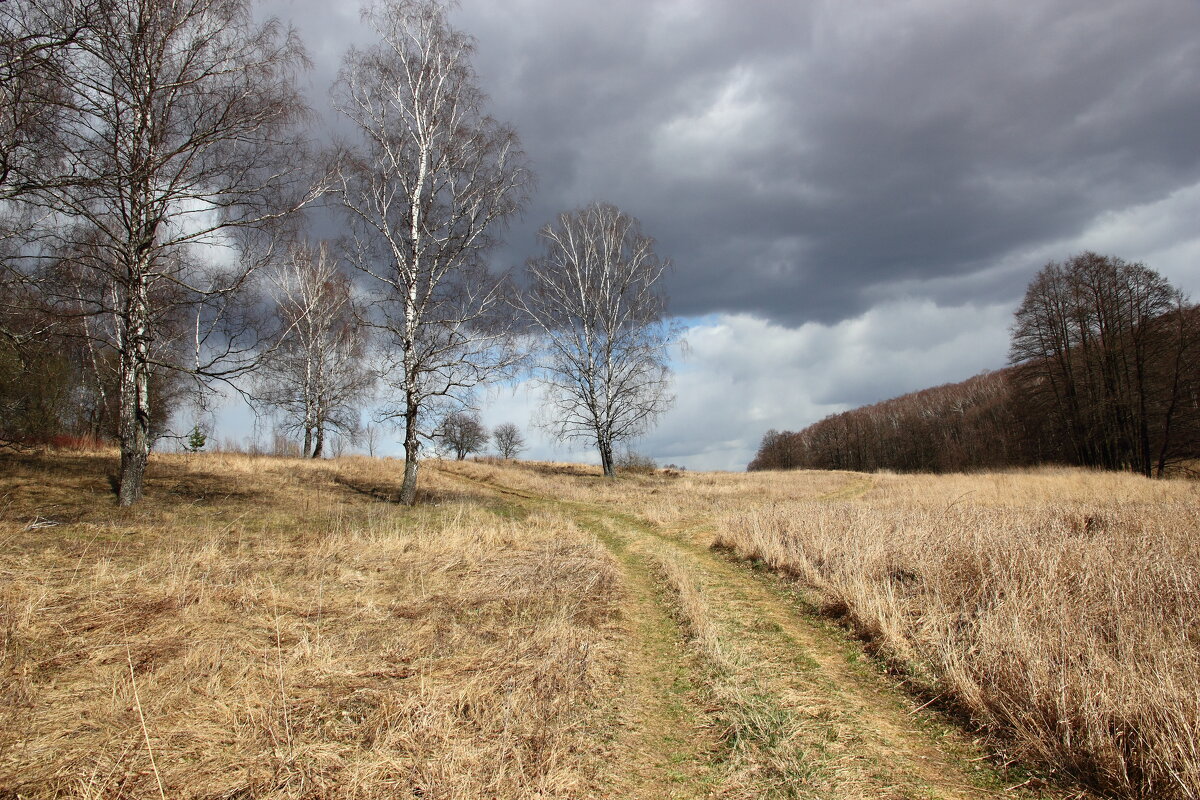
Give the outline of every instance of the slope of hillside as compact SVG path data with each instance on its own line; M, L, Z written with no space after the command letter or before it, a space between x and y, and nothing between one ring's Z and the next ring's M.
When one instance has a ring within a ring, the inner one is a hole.
M1134 796L1140 787L1107 780L1086 757L1070 765L1052 748L1040 753L993 715L968 732L941 714L936 670L920 673L926 655L891 617L870 631L871 594L855 595L838 583L837 560L861 558L859 536L874 540L912 504L946 511L947 534L980 521L1002 535L998 504L1043 504L1045 491L1061 493L1062 505L1031 512L1067 519L1087 507L1115 532L1152 505L1196 502L1194 484L1108 484L1078 472L980 477L978 484L844 473L652 474L605 481L590 468L567 465L430 462L423 478L428 492L416 510L398 506L399 462L364 459L311 462L216 455L155 457L145 506L119 511L102 477L108 456L4 456L0 479L0 605L5 631L0 658L0 797L734 797L879 798L1084 796L1084 790L1053 785L1064 771ZM836 602L874 650L908 672L891 676L815 609ZM921 571L919 581L884 582L911 619L921 619L913 587L935 575ZM1174 787L1151 784L1160 795L1196 796L1181 740ZM719 542L805 582L752 568L713 545ZM1138 569L1164 554L1185 570L1193 553L1150 546ZM1197 648L1185 636L1170 654L1176 665L1192 663ZM811 532L786 527L810 519L833 538L809 544ZM1012 754L1042 764L1040 777L1014 766ZM775 530L784 550L754 552L745 532L760 549ZM793 546L809 561L787 561ZM897 575L920 566L897 561Z

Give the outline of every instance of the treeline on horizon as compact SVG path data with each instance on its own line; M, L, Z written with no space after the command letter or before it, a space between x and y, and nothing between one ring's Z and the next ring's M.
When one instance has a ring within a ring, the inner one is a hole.
M1013 322L1009 367L830 416L797 432L768 430L747 469L818 469L863 471L948 472L1058 464L1131 471L1157 476L1200 456L1200 311L1163 277L1142 264L1087 252L1061 262L1048 263L1031 283Z

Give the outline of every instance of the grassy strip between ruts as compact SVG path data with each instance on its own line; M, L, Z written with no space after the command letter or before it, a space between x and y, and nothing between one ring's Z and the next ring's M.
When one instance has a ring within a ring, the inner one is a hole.
M625 512L665 530L686 530L698 545L713 542L706 523L715 521L717 544L772 566L819 594L824 611L846 623L925 697L956 707L994 735L993 744L1009 757L1125 797L1200 798L1200 598L1200 482L1056 468L967 475L911 475L804 472L732 474L660 473L605 482L586 468L567 465L530 465L502 476L511 485ZM472 474L485 475L501 467L471 464Z
M970 742L926 711L916 710L879 675L853 662L858 648L797 613L796 604L771 581L718 557L681 531L674 534L606 505L577 500L543 500L597 533L622 561L652 568L669 588L678 617L689 630L704 665L702 685L726 746L715 771L721 797L899 798L904 797L1010 797L1024 793L1007 788L1026 780L994 772ZM471 464L451 467L468 481L480 482ZM529 489L496 488L503 493L532 499ZM631 500L638 497L641 480L625 483ZM509 470L500 476L520 482L522 470Z

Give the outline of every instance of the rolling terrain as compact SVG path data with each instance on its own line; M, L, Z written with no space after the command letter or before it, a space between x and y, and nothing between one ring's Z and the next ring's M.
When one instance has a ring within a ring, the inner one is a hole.
M593 468L555 464L426 462L418 508L397 505L401 462L354 458L317 462L218 454L154 457L142 507L117 509L106 477L116 458L101 454L4 455L0 471L0 695L0 797L337 797L938 798L1087 797L1093 789L1130 796L1196 797L1194 688L1197 614L1184 603L1196 563L1197 484L1068 471L934 477L830 472L723 474L652 472L606 481ZM1057 610L1056 652L1021 650L997 634L1003 620L1029 640L1053 617L1036 598L1005 608L1010 579L1041 587L1039 540L1061 554L1058 577L1095 575L1041 596ZM1015 694L1037 661L1068 697L1100 697L1076 717ZM1110 731L1137 730L1139 744L1107 754L1090 721ZM1023 719L1058 714L1073 749ZM1089 640L1106 624L1110 640L1076 653L1072 631ZM1122 616L1096 606L1115 596L1137 612ZM1099 676L1108 695L1061 682ZM986 548L996 542L1016 542L999 556ZM1087 669L1054 672L1087 657Z

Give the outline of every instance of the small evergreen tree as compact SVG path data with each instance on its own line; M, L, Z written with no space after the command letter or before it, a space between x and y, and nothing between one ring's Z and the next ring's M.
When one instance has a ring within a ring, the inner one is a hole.
M186 438L185 449L190 453L201 452L206 445L207 438L205 433L196 424Z

